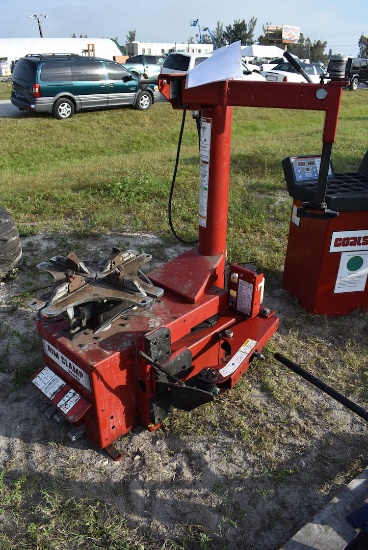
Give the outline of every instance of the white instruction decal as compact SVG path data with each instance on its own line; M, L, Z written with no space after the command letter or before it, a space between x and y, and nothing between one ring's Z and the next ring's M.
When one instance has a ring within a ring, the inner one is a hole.
M207 225L207 214L208 198L209 176L210 149L211 143L211 119L202 117L201 119L200 140L200 186L199 209L199 225L205 228Z
M60 378L52 371L46 366L32 381L35 386L47 397L51 399L66 385L64 381Z
M200 159L208 163L209 163L210 159L211 134L211 129L212 119L203 117L201 118L200 139Z
M247 339L230 361L223 368L218 371L224 377L228 376L235 372L243 363L247 358L256 346L258 342L251 339Z
M67 414L78 402L81 398L79 394L77 394L74 390L70 390L70 391L66 393L64 397L57 403L58 408L65 414Z
M339 268L335 286L334 293L343 293L364 291L366 285L368 272L368 252L360 252L353 251L349 252L343 252L341 256Z

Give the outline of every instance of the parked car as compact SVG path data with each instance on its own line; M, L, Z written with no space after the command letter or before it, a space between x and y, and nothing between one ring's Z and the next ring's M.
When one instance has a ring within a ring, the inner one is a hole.
M39 113L49 113L58 119L68 119L76 112L84 110L114 108L126 105L134 107L139 110L147 110L155 100L161 97L157 85L152 84L146 85L141 89L139 79L127 70L123 65L107 59L81 56L74 54L30 54L18 60L13 70L12 83L11 102L21 110L26 110Z
M160 74L162 65L164 61L164 56L160 56L146 55L143 54L130 57L125 61L124 66L131 72L136 75L145 74L151 79L154 78Z
M279 64L269 71L263 71L262 74L266 79L267 81L278 82L300 82L304 83L308 81L288 62L284 62ZM301 63L301 66L314 83L320 83L321 77L326 76L326 72L323 68L318 65L309 64L305 64Z
M368 59L364 58L355 58L349 57L346 63L345 74L345 78L349 84L348 86L350 90L356 90L360 82L368 85ZM327 69L327 72L333 71L334 63L336 63L336 60L332 58L329 62Z
M184 74L190 70L197 66L205 60L209 58L213 54L195 54L187 52L175 52L168 55L163 64L161 73L166 74L171 74L175 73ZM256 69L251 70L247 64L243 62L242 64L243 68L243 78L251 80L259 80L257 81L266 80L261 75L261 73Z
M272 70L274 68L278 65L286 62L286 61L285 57L280 57L268 61L263 63L259 65L259 69L261 73ZM301 62L296 55L291 54L297 61L301 63Z
M168 55L164 61L161 71L163 74L182 73L182 74L186 73L205 60L211 55L209 54L195 54L187 52L173 52Z

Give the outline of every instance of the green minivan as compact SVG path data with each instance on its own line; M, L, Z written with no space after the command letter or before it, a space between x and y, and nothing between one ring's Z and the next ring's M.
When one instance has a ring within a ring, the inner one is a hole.
M76 54L30 54L18 60L14 68L12 76L12 85L11 102L20 109L40 113L49 113L58 119L69 119L75 112L86 110L114 108L122 106L132 106L139 110L147 110L160 96L157 85L141 82L139 78L131 73L122 65L114 61L102 58L81 56Z

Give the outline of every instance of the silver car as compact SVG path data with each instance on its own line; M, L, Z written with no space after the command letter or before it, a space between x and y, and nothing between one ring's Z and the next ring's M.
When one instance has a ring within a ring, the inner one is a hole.
M275 66L274 68L268 71L262 71L262 75L266 78L267 81L276 82L295 82L306 83L306 80L290 63L286 62ZM317 84L320 83L321 77L326 76L326 71L319 65L300 63L301 66L312 81L312 82Z

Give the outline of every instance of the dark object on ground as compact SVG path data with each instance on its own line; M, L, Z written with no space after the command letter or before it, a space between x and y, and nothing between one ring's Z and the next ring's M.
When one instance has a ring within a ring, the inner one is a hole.
M0 276L7 275L11 270L20 265L22 258L22 250L18 230L12 218L9 213L4 207L0 206Z

